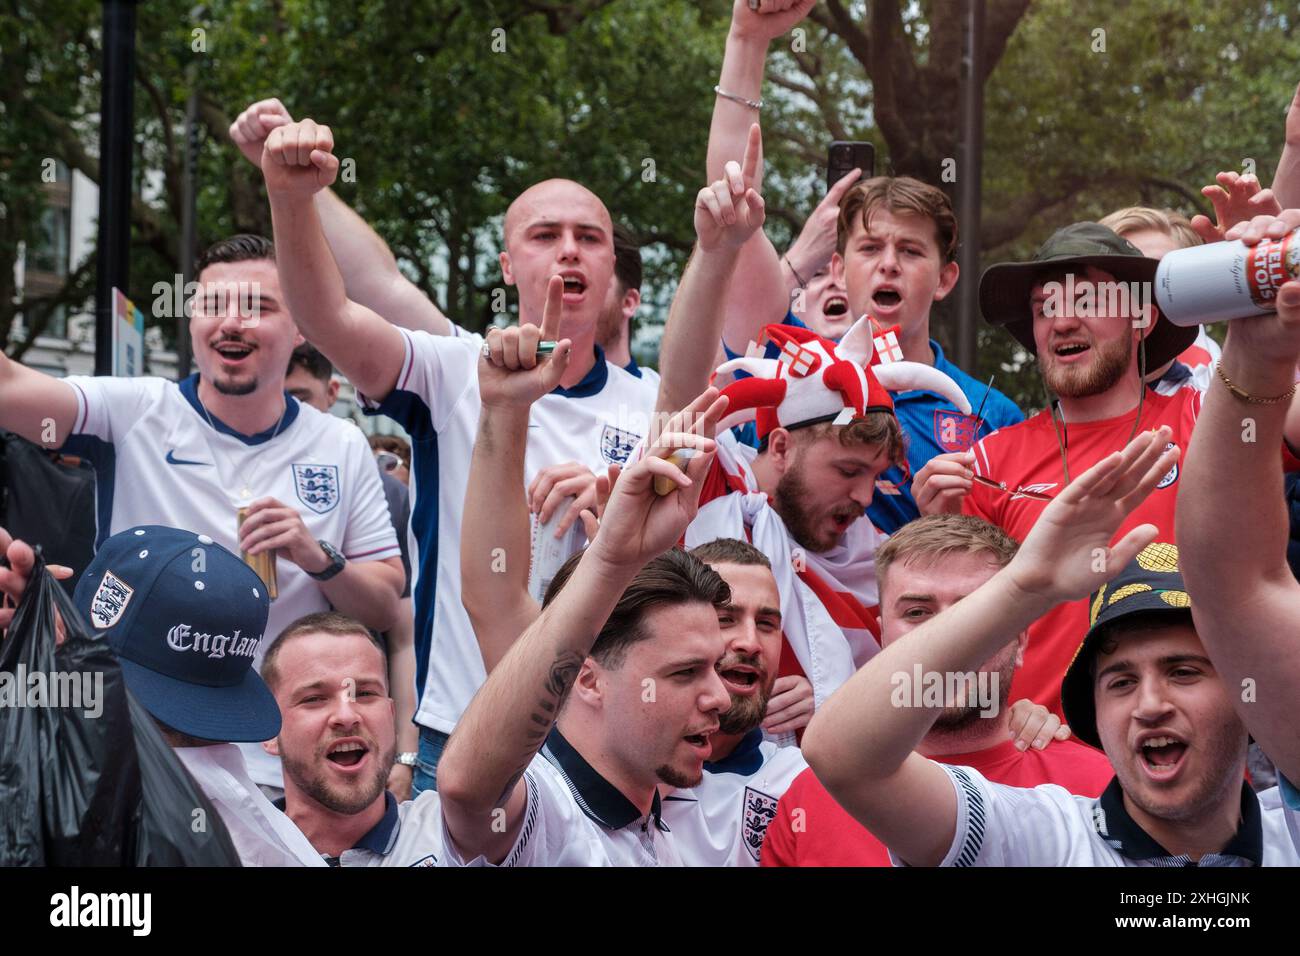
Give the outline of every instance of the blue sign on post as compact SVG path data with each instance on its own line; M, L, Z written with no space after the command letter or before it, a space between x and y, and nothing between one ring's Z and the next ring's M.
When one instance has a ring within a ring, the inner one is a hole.
M119 377L135 377L144 374L144 317L142 312L116 286L113 290L113 320L112 324L113 352L112 375Z

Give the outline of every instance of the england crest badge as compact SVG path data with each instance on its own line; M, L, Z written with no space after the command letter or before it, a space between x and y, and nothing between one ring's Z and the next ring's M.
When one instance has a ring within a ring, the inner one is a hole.
M337 465L293 464L292 469L295 481L295 490L299 499L306 507L319 514L324 514L334 509L338 505L340 494L340 485Z
M106 571L91 601L91 623L98 629L105 629L113 626L122 616L133 594L133 589L110 571Z
M610 463L625 464L628 458L641 437L632 432L606 424L603 429L601 440L601 454L605 461Z
M1177 481L1179 474L1179 466L1176 461L1169 471L1162 478L1156 486L1157 489L1161 489L1166 488L1172 485ZM1173 441L1166 444L1166 450L1174 447Z
M778 803L777 798L747 786L743 793L742 840L747 850L755 861L759 860L762 846L767 828L775 817Z
M979 428L982 423L980 419L972 415L965 415L955 410L937 409L934 413L934 440L947 453L968 451L976 442Z

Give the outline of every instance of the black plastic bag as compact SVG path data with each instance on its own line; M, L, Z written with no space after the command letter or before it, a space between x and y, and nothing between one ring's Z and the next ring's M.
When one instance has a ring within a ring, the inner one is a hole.
M130 695L108 642L93 635L38 553L31 580L0 649L0 866L239 865L239 858L220 818L169 747L142 706ZM56 649L55 612L62 616L68 638Z

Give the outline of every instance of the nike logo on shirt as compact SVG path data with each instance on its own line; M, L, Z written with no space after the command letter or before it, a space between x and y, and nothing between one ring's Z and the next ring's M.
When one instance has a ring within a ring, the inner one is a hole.
M207 463L176 458L174 448L167 452L165 459L168 464L175 465L206 465Z

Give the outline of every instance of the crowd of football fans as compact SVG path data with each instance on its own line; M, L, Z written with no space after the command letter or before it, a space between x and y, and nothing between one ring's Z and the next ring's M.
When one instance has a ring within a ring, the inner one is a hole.
M200 257L190 327L197 373L183 380L46 375L0 355L0 428L93 468L95 550L87 568L63 569L87 634L112 644L126 682L220 814L244 865L1300 865L1299 598L1292 520L1300 511L1300 280L1281 285L1271 313L1228 321L1222 346L1202 326L1173 324L1148 296L1117 306L1112 287L1152 289L1160 258L1203 243L1273 244L1300 275L1300 89L1272 187L1229 171L1205 189L1215 218L1135 206L1056 230L1032 258L961 277L955 254L962 236L948 196L931 182L851 171L834 184L784 256L764 233L761 101L767 47L807 15L812 0L736 1L718 82L704 180L693 209L696 246L679 281L654 371L633 359L629 337L640 302L641 254L632 233L580 182L546 179L515 197L505 218L500 272L517 299L517 322L468 333L404 276L383 239L330 189L340 165L331 128L266 99L246 107L229 135L264 177L275 235L226 237ZM978 283L981 312L1036 360L1047 396L1043 410L1025 409L946 355L931 330L932 311L962 282ZM20 538L0 529L0 628L9 627L38 559L65 530L54 514L43 529L26 514ZM342 375L364 411L401 426L371 438L335 414Z

